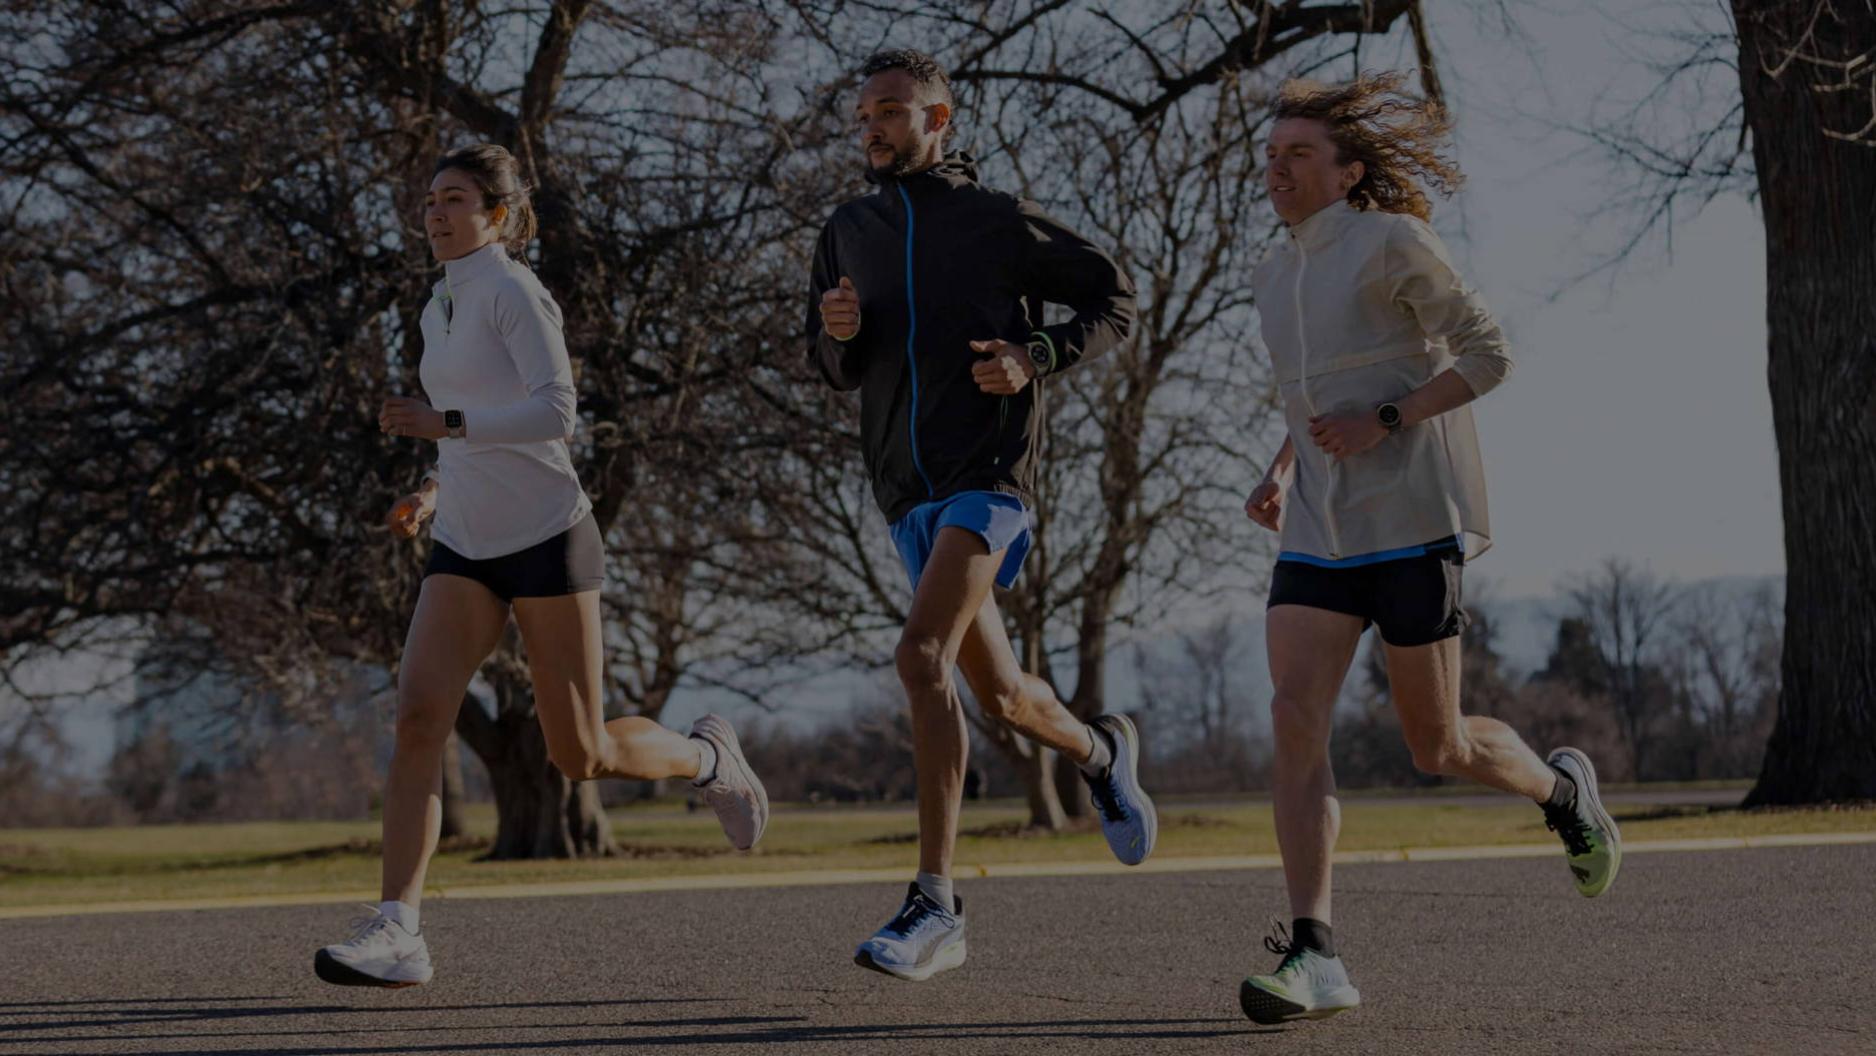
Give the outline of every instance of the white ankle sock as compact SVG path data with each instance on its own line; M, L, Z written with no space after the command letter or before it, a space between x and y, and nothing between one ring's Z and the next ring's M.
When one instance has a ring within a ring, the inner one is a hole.
M924 872L918 872L915 879L918 886L928 897L948 911L955 912L955 905L952 881L950 877Z
M1111 767L1117 746L1113 745L1105 731L1089 723L1087 727L1091 739L1092 753L1088 761L1078 766L1083 773L1091 777L1099 777Z
M378 909L382 916L389 917L407 932L413 935L418 934L420 923L419 907L395 900L389 900L380 902Z
M693 784L700 786L706 785L715 779L718 760L716 749L709 741L699 737L690 738L699 746L701 754L700 767L697 775L693 780Z

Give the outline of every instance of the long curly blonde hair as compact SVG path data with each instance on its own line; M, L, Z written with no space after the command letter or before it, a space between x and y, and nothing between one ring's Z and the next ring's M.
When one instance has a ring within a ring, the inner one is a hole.
M1322 122L1337 150L1337 164L1346 165L1360 160L1366 169L1361 180L1350 189L1345 198L1354 209L1407 214L1430 221L1432 206L1423 185L1448 198L1465 180L1455 161L1446 156L1452 132L1452 122L1439 104L1402 91L1407 74L1393 71L1361 74L1347 83L1331 84L1296 78L1281 85L1274 119L1302 118Z

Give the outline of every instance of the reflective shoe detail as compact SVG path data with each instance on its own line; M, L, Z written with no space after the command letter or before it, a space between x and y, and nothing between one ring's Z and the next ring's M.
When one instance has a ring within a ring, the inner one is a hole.
M1140 738L1133 723L1122 715L1102 715L1091 724L1109 735L1114 744L1113 761L1106 772L1098 776L1083 775L1100 818L1104 836L1114 856L1125 865L1139 865L1153 852L1157 837L1157 812L1152 800L1142 788L1138 779Z
M860 966L905 980L922 981L937 973L962 965L967 957L961 897L950 910L940 906L923 892L916 883L911 883L904 903L896 916L857 948L854 960Z
M1564 747L1552 751L1545 761L1571 779L1577 790L1573 809L1544 808L1547 827L1558 833L1565 847L1577 890L1585 897L1594 897L1606 891L1619 871L1622 854L1619 830L1600 800L1594 767L1587 756L1576 748Z

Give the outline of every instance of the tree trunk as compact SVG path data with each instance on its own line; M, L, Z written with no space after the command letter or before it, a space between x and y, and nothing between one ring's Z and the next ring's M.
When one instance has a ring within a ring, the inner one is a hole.
M1066 816L1052 779L1054 760L1060 757L1054 751L1031 741L1001 722L979 721L978 728L985 736L1011 763L1022 783L1029 812L1028 827L1055 832L1061 831L1066 826Z
M1876 799L1876 550L1876 324L1876 134L1870 127L1873 63L1845 71L1814 60L1852 60L1876 40L1876 9L1860 2L1823 6L1818 0L1734 1L1745 115L1751 134L1767 247L1768 376L1779 457L1787 573L1786 616L1777 717L1757 783L1746 805L1794 804ZM1829 137L1861 130L1862 143Z
M462 771L460 739L453 731L446 741L442 764L442 813L440 835L442 839L458 838L466 834L463 816L463 775Z
M618 851L594 783L577 784L568 780L549 762L544 737L531 707L517 704L518 694L508 693L497 716L491 718L477 699L466 699L458 717L456 730L487 767L495 800L498 827L486 860L536 859L610 856Z

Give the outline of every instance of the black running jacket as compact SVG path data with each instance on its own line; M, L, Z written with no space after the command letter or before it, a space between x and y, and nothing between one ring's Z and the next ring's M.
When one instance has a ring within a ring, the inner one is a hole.
M835 390L860 389L863 455L877 504L891 523L916 506L964 491L989 490L1013 494L1031 506L1041 429L1038 381L1126 340L1135 316L1134 285L1108 255L1028 201L981 187L971 157L958 153L921 172L898 179L881 179L875 192L839 206L821 232L814 258L806 327L810 356ZM1022 346L1039 339L1053 347L1054 367L1011 397L983 393L970 373L980 359L968 342L1000 338ZM818 309L822 296L844 276L854 284L860 301L860 329L844 343L823 332ZM1043 326L1043 302L1068 306L1072 320Z

